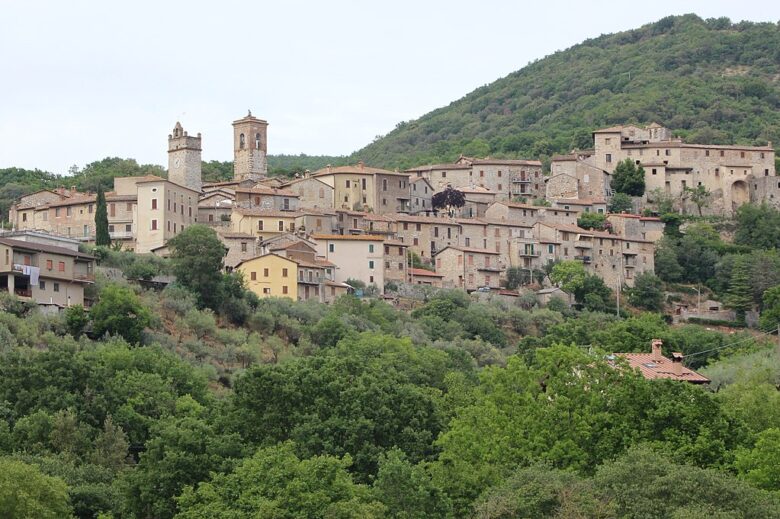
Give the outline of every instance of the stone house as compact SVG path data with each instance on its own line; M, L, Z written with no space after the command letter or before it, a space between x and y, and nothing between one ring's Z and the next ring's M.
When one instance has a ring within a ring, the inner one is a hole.
M361 161L355 166L327 167L312 174L312 178L320 180L333 188L333 207L337 209L357 210L383 214L401 212L410 212L410 187L409 178L407 174L367 166Z
M338 231L337 213L332 210L308 209L298 211L299 215L296 219L296 226L298 230L309 234L314 233L330 233Z
M554 155L551 161L551 175L546 180L545 192L547 200L558 199L574 199L579 198L602 199L612 195L610 184L610 173L592 164L592 152L584 151L576 151L567 155Z
M774 150L770 142L766 146L710 145L691 144L672 137L672 131L654 123L644 128L632 125L606 128L594 132L594 155L588 160L597 167L611 173L622 160L629 159L645 169L646 194L651 195L655 189L679 199L687 188L705 187L711 194L710 204L706 209L708 214L731 214L741 205L750 201L753 179L775 176Z
M78 246L76 242L66 247L36 242L34 237L28 237L24 240L0 237L0 290L6 291L22 299L32 301L42 305L52 305L62 308L73 305L85 305L84 290L85 285L94 283L95 262L92 256L78 251Z
M394 216L396 223L396 236L422 258L432 258L437 252L448 246L458 244L460 227L457 221L449 218L419 215L415 216L398 214Z
M485 211L490 205L496 201L498 194L486 188L480 187L468 187L458 189L464 193L465 204L458 212L460 217L465 218L472 218L485 216Z
M550 200L553 210L558 209L562 209L576 213L578 217L582 213L588 213L607 214L607 203L605 199L580 198L578 199L552 199Z
M500 286L500 279L507 266L501 263L498 253L485 249L456 246L448 246L436 254L435 259L436 273L442 274L442 286L446 288L461 288L468 291L473 291L484 286L497 290Z
M607 221L612 225L612 232L618 235L629 238L637 238L653 242L657 242L663 237L665 225L659 217L647 217L630 214L608 214Z
M423 269L415 268L410 268L408 274L408 282L411 284L431 286L435 288L443 288L443 281L444 275L439 273Z
M288 210L294 211L298 209L299 195L288 189L281 189L262 186L247 188L235 188L235 206L245 208L257 208L271 210L287 211Z
M231 271L241 262L261 255L261 251L256 237L248 233L234 232L226 228L216 228L217 236L226 248L226 254L223 261L226 270Z
M197 219L198 223L214 226L229 225L234 200L234 196L231 196L221 191L216 190L200 196L198 204L198 215Z
M410 195L411 199L410 214L418 214L422 212L428 212L432 211L432 197L435 191L431 183L425 177L410 177Z
M299 208L330 209L334 209L334 187L325 182L319 178L308 176L304 178L294 180L284 185L285 189L298 195L298 200Z
M407 266L408 254L408 245L402 242L395 240L386 239L384 243L384 266L385 270L384 274L385 282L393 281L402 283L407 281L407 273L409 269Z

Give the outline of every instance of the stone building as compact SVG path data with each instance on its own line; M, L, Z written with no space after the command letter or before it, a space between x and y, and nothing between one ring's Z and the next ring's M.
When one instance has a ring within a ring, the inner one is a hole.
M408 261L408 245L400 241L387 238L384 242L384 274L385 282L392 281L401 283L406 282L407 277L407 273L409 269L407 265Z
M202 189L201 161L202 141L200 132L196 137L189 136L178 121L171 134L168 135L168 179L172 182L198 192Z
M398 214L394 216L396 223L396 235L399 240L408 245L410 249L422 258L430 259L439 251L448 246L458 244L460 227L457 221L449 218L430 216L415 216Z
M297 229L296 222L301 215L300 213L292 211L282 211L269 209L251 208L243 208L237 207L232 209L231 218L231 227L233 232L238 232L252 235L264 240L271 238L280 234L295 233Z
M497 199L510 199L517 196L532 198L537 198L543 196L544 190L544 179L541 162L537 161L484 158L483 159L462 156L454 163L419 166L405 171L414 177L426 178L437 192L449 186L456 188L469 188L482 187L496 193Z
M637 238L654 242L658 242L664 235L665 224L657 217L647 217L630 214L611 214L607 216L607 220L611 225L613 233L628 238Z
M356 166L327 167L317 171L311 176L333 188L333 208L372 212L381 214L390 213L408 213L410 209L410 182L407 174L366 166L361 160Z
M547 200L558 199L575 199L579 198L598 199L604 199L612 195L610 184L610 173L592 164L592 152L579 151L566 155L554 155L551 161L551 174L546 180L545 192Z
M284 185L284 188L298 195L299 205L300 208L326 209L334 209L334 187L320 179L309 176L309 177L294 180Z
M33 301L41 305L49 305L60 308L76 305L85 305L84 290L85 285L94 283L94 257L78 251L78 245L75 241L71 246L57 246L39 242L35 237L29 236L23 240L0 237L0 290L5 291L25 300Z
M468 291L473 291L486 286L491 289L496 289L500 287L500 279L507 266L501 263L498 253L489 250L470 247L454 246L449 246L436 253L435 259L436 273L442 275L442 285L446 288L461 288Z
M183 231L188 227L196 223L199 192L155 176L132 177L137 188L136 237L135 251L139 253L154 252L165 247L167 241Z
M232 122L234 137L234 181L240 181L248 180L258 181L267 175L267 121L256 118L249 111L246 117Z
M755 179L775 176L774 150L770 142L765 146L721 145L706 145L686 143L680 139L673 138L670 130L654 123L644 128L632 125L612 127L594 131L594 154L588 161L598 168L611 172L622 160L629 159L645 169L646 194L651 196L655 189L679 199L687 188L705 187L711 194L709 206L705 210L710 214L731 214L741 205L751 200L751 188Z
M298 209L299 196L291 190L261 186L249 188L245 188L239 187L235 189L235 206L245 208L257 208L273 210L290 210L294 211Z
M435 191L435 190L431 184L426 178L420 177L410 177L411 194L411 201L410 214L418 214L422 212L428 212L432 211L432 197Z
M221 191L214 191L203 194L199 199L198 204L198 214L197 219L198 223L214 226L224 225L229 226L230 218L234 201L235 195L232 196Z

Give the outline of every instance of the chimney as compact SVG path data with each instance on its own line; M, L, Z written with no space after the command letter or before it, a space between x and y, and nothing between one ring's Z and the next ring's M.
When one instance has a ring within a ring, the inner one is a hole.
M682 377L682 368L683 354L679 352L673 352L672 355L672 374L677 377Z
M76 193L76 186L71 186L70 189L71 193Z
M662 340L658 339L653 339L651 343L651 347L652 361L659 362L663 360L662 351Z
M362 170L364 169L364 162L361 160L359 160L358 163L359 168Z

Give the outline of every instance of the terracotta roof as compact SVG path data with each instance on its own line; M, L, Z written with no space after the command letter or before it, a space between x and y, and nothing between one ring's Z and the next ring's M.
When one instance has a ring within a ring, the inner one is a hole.
M460 187L454 188L464 193L469 193L488 194L495 195L496 192L486 188L479 186L473 187Z
M294 211L287 211L258 208L245 208L235 207L232 211L247 216L269 217L290 218L295 218L302 215L300 212Z
M467 164L462 164L448 163L446 164L439 164L425 165L412 168L405 170L407 172L428 171L437 170L464 170L471 169L471 165Z
M596 130L592 133L621 133L624 128L623 124L610 127Z
M528 204L524 204L515 202L505 201L498 201L494 204L501 204L511 208L525 209L538 210L545 208L541 206L536 206Z
M305 241L301 240L295 240L294 239L286 243L274 246L269 246L270 250L285 250L293 246L303 243L308 247L310 247Z
M729 145L716 145L696 144L686 143L680 140L667 141L644 143L623 143L621 147L626 149L669 148L690 148L718 150L757 151L774 151L773 147L767 146ZM746 166L737 166L741 168Z
M627 218L638 219L644 221L656 221L660 222L662 218L658 217L650 217L633 214L623 213L610 213L606 216L610 217L614 217Z
M553 155L550 162L574 161L578 160L575 154L570 154L566 155Z
M576 199L554 199L553 201L558 204L582 205L606 204L606 200L602 199L582 198Z
M269 187L254 187L252 188L236 188L235 191L237 193L256 194L275 195L293 197L297 198L300 196L292 192L292 191L284 189Z
M17 249L22 249L37 252L43 252L68 256L83 259L94 259L94 256L67 248L49 245L26 241L4 238L0 238L0 244L2 244Z
M409 247L409 245L400 241L394 240L386 240L384 243L387 245L403 247Z
M534 160L514 159L493 159L488 157L483 159L470 159L473 165L518 165L537 166L542 167L542 162Z
M442 217L433 217L417 216L401 214L393 214L388 216L398 222L420 223L424 223L444 225L457 225L457 222L453 219Z
M298 263L293 259L289 258L272 253L263 254L250 258L246 258L237 263L234 268L237 268L243 264L257 259L262 258L269 256L274 256L285 260L294 263Z
M137 179L135 183L152 182L164 181L167 180L163 178L155 175L143 175L145 176L131 177L122 177L125 178L132 178Z
M396 175L408 177L408 174L364 165L362 162L355 165L323 168L313 173L311 177L316 177L334 174L375 174Z
M48 203L46 207L61 207L75 205L88 204L96 202L96 195L89 195L82 194L58 201Z
M385 239L383 236L373 235L346 235L324 234L314 234L310 237L315 240L331 240L354 241L377 241L381 242Z
M411 276L415 276L436 277L444 277L443 275L438 273L423 269L415 268L410 268L408 271Z
M255 239L255 236L249 234L238 232L227 231L223 231L217 230L218 236L228 239Z
M708 383L709 379L684 366L680 366L680 375L674 373L673 360L661 355L655 355L652 353L614 353L613 355L626 359L630 367L634 369L638 369L644 378L652 380L655 379L668 379L684 381L695 383ZM682 357L681 353L674 353L673 355Z

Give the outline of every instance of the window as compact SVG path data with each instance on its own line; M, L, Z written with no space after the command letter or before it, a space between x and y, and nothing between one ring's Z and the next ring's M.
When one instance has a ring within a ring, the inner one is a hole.
M239 147L240 149L244 149L245 147L245 136L242 132L239 136Z
M469 254L468 257L468 265L474 265L474 256L473 254Z
M387 191L387 179L383 179L383 191Z
M154 199L151 199L151 208L152 210L156 210L158 207L158 201L156 198L152 198Z
M46 260L46 269L49 270L53 270L53 260Z
M656 175L657 174L657 170L656 168L652 168L652 175Z
M612 155L610 154L606 154L606 161L607 163L611 163L612 161Z
M282 271L282 277L288 277L288 268L283 268Z
M257 277L256 274L258 274L254 271L250 273L250 278L252 281L256 281Z
M364 177L362 180L361 178L362 189L365 190L367 189L366 179Z
M264 268L263 271L263 277L267 278L268 276L269 278L269 270L268 268Z
M439 229L438 227L434 227L434 237L439 237Z
M499 191L503 190L502 189L502 184L498 184L497 189Z
M46 289L46 285L44 280L39 280L39 288L40 290L44 290Z
M483 178L484 176L484 170L480 170L480 177Z
M346 188L350 188L350 180L346 180L345 182L345 186Z
M132 212L132 203L127 203L126 206L126 211L130 212L131 210Z
M157 230L158 228L158 222L156 219L152 219L154 220L151 220L151 230Z
M498 176L499 178L502 177L502 171L500 170L498 170Z
M240 247L241 245L241 252L247 252L247 243L245 242L241 242Z
M720 150L720 157L724 157L725 155L725 154L724 150Z
M67 216L71 216L72 214L72 209L71 207L67 207L66 210L66 214Z
M417 246L418 244L419 246L419 242L418 238L414 238L413 241L413 245Z
M403 224L403 230L408 230L408 224L409 223L405 222Z
M329 252L332 253L335 251L335 247L334 244L330 243L328 247L329 248Z
M443 172L442 173L442 178L446 178L446 171L445 171Z
M278 223L278 229L279 231L283 231L284 229L284 222L280 220Z
M83 232L84 236L88 236L89 234L89 227L88 225L84 225L83 228Z
M710 155L710 150L705 150L705 156L709 157Z
M374 262L375 261L371 260L368 262L369 268L370 269L374 270Z
M744 152L740 152L740 156L741 158L745 158L745 152L743 151Z
M88 213L91 214L93 213L93 204L89 204L88 209Z
M416 229L417 231L421 231L421 224L419 223L416 224Z
M470 246L470 239L471 238L467 237L465 239L465 246L468 247Z
M270 288L263 288L263 294L269 294L271 293Z
M373 244L369 244L368 248L369 252L369 253L373 253L374 251L374 246Z
M548 244L548 252L549 254L553 254L554 252L554 245L550 244Z
M55 208L55 217L59 217L60 215L60 208Z
M58 282L54 282L53 285L53 291L55 292L59 292L60 290L60 285Z
M255 136L255 149L260 149L261 147L261 137L260 133L256 133Z
M667 156L671 156L671 151L670 149L666 149L665 151L665 155Z

